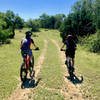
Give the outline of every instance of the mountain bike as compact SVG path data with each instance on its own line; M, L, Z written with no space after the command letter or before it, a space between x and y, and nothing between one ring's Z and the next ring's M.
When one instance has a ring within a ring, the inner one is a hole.
M74 78L74 69L72 61L72 58L68 56L66 61L65 64L66 65L67 65L68 72L70 76L70 79L73 80ZM61 49L61 51L66 51L62 49Z
M34 65L34 56L32 55L29 62L29 69L27 66L27 59L28 53L26 53L28 52L24 53L24 59L21 66L20 71L20 77L22 82L25 82L27 78L28 73L29 71L29 75L31 79L33 78L35 74ZM31 49L34 50L39 50L39 48L37 49Z

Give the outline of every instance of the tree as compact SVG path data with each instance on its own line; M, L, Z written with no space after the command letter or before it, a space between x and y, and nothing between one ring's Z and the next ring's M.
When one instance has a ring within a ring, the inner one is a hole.
M48 20L48 28L53 29L54 29L55 21L55 17L54 16L50 16Z
M34 20L30 19L26 22L26 26L30 28L31 28L32 31L39 31L39 25L38 20Z
M95 0L94 4L93 5L93 10L92 10L94 13L94 24L96 27L96 29L100 29L100 0Z
M12 11L8 10L6 12L6 18L7 16L6 23L7 21L7 26L12 28L12 32L13 34L9 37L14 38L15 34L15 15Z
M7 26L9 29L10 27L12 31L12 35L9 37L14 38L15 34L15 29L17 28L21 28L19 29L23 28L24 24L24 20L17 15L15 15L13 11L7 10L5 14L6 15L6 19L4 20L7 22Z
M68 16L66 20L64 20L63 24L65 24L60 27L61 35L62 36L66 35L64 34L68 35L66 34L71 34L77 39L76 37L79 36L86 36L94 33L95 31L95 27L93 23L93 16L92 5L93 1L91 0L81 0L77 2L76 2L74 6L72 8L71 12Z
M56 14L55 17L55 27L54 25L55 29L59 29L63 21L66 16L63 14Z
M40 19L40 24L41 28L49 28L49 20L50 16L48 16L48 15L44 13L44 14L41 15L39 19Z
M9 35L11 34L11 30L12 29L8 28L6 21L5 22L6 17L4 13L0 13L0 42L4 43L7 39L8 37L9 39Z
M24 26L24 19L20 18L22 17L16 16L15 17L15 28L20 29L22 29Z

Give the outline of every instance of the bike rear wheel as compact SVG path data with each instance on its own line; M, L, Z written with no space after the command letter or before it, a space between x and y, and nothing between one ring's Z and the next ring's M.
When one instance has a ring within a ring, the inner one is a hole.
M24 62L21 66L20 73L20 77L22 82L25 82L27 78L27 74L26 67L27 69L26 65L26 63L24 67Z

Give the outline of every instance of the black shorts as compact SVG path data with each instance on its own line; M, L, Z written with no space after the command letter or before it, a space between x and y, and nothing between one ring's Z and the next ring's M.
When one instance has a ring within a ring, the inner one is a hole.
M65 53L67 58L68 56L72 58L75 58L75 50L73 50L67 49Z

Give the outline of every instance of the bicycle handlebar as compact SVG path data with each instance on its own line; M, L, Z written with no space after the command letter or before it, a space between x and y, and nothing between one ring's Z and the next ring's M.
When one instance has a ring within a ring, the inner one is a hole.
M33 49L30 50L40 50L38 46L37 48Z
M60 51L67 51L64 49L60 49Z

